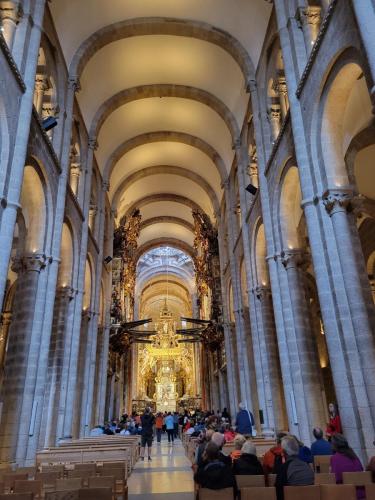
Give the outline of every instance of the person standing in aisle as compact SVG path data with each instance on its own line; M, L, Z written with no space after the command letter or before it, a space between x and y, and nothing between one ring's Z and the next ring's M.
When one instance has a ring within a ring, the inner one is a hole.
M156 417L155 424L156 433L157 439L157 443L160 443L162 434L163 422L164 420L161 412L159 412Z
M170 412L168 412L168 414L165 420L166 429L168 437L168 443L172 442L173 445L174 439L174 419Z
M153 427L155 422L155 418L151 411L152 410L148 407L144 410L144 414L141 417L141 424L142 428L141 433L141 442L140 457L143 462L144 460L145 448L147 444L148 450L148 460L151 461L151 450L153 438Z

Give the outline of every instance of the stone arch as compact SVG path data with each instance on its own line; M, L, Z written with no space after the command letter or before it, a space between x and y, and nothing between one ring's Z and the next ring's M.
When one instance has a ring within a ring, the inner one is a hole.
M24 173L20 201L27 231L25 241L25 251L31 253L43 253L45 247L45 243L47 235L47 203L45 189L40 173L36 168L36 165L27 164L24 169Z
M145 253L150 250L162 246L169 246L181 250L191 257L193 258L194 254L194 249L181 240L170 238L165 238L161 237L156 239L148 241L148 242L141 246L137 249L136 258L136 263L140 257Z
M183 85L167 84L151 84L149 85L142 85L122 90L110 98L100 106L95 115L90 128L90 136L98 137L100 129L105 121L114 110L130 102L141 99L155 97L177 97L194 100L206 105L213 109L222 119L230 131L232 138L234 144L239 136L239 127L233 114L229 108L220 100L214 95L204 90Z
M197 210L203 211L201 207L192 200L188 198L178 195L171 193L161 193L159 194L155 194L147 196L141 199L134 202L127 210L125 215L127 216L133 212L135 208L141 208L146 205L153 202L160 201L170 201L182 204L192 209Z
M301 206L302 195L300 186L300 182L298 169L291 161L285 168L282 177L279 204L279 219L281 238L283 249L296 249L301 247L300 237L298 232L298 228L303 212Z
M59 268L58 281L58 285L64 287L71 286L73 276L74 258L73 235L70 226L66 221L63 224L61 242L61 251L60 258L61 260Z
M194 233L194 228L192 224L185 220L177 217L171 216L159 216L143 221L141 224L141 230L144 228L156 223L169 223L181 225L181 226L186 228L193 233Z
M160 131L156 132L151 132L139 135L128 140L116 148L116 149L110 156L106 163L103 174L104 181L109 181L113 169L122 156L131 150L141 145L150 143L167 141L172 142L180 142L197 148L207 155L216 166L219 172L221 180L224 181L227 176L225 164L221 157L214 148L200 138L185 133L170 131Z
M84 68L92 56L99 50L110 43L129 37L151 35L169 35L189 37L201 40L217 45L230 54L240 67L247 87L255 77L255 72L253 64L246 50L239 41L227 32L204 22L173 18L153 17L145 17L141 18L129 19L112 24L101 29L94 33L84 41L76 52L70 65L69 74L74 77L80 77Z
M343 187L348 186L350 181L345 161L345 157L352 140L358 133L367 128L373 119L367 72L367 66L358 52L355 48L348 48L336 57L328 76L324 84L319 105L319 114L316 127L319 150L324 162L324 176L326 180L327 187Z
M212 204L213 210L215 213L219 208L219 204L215 192L205 179L193 172L185 168L167 165L161 165L157 166L147 167L132 174L125 178L117 189L113 198L113 207L117 206L121 195L125 188L127 189L135 182L140 179L148 176L167 173L188 178L198 184L207 194Z

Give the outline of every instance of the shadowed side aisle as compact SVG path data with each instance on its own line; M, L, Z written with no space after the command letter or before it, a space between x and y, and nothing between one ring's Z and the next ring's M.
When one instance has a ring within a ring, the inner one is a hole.
M175 441L173 445L169 445L163 438L161 445L154 442L152 453L152 461L138 461L128 482L129 492L129 500L172 500L176 499L181 500L194 500L194 489L193 476L190 463L185 454L185 452L180 440Z

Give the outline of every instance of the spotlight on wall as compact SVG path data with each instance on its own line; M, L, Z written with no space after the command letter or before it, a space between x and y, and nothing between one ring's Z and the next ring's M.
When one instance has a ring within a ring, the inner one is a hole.
M112 261L112 257L111 256L107 256L104 260L105 263L108 264Z
M255 195L257 192L258 188L253 185L254 184L250 184L245 188L250 194Z
M57 122L56 118L52 116L49 116L42 121L42 126L43 128L46 132L57 126L58 123Z

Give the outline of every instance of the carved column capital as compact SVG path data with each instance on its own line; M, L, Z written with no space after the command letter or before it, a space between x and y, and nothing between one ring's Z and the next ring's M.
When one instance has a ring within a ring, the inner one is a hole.
M286 79L284 75L279 75L275 81L274 85L274 89L281 95L287 96L288 94L287 84Z
M93 313L90 309L86 308L85 307L82 311L82 320L89 321L90 321L94 314Z
M96 137L89 139L88 144L89 149L94 150L94 151L98 149L98 143Z
M323 203L328 214L331 216L339 212L346 212L353 209L355 205L357 205L359 201L359 198L355 196L353 190L349 189L339 189L331 189L327 191L323 194L322 199Z
M110 184L109 181L103 181L102 184L102 189L104 192L108 192L110 188Z
M298 10L298 17L299 19L302 24L308 24L314 26L319 26L321 21L321 7L319 6L310 6L306 7L300 7Z
M81 89L81 85L78 76L70 76L68 80L68 89L74 92L75 93L79 92Z
M76 294L76 290L73 288L69 286L61 286L57 288L56 295L57 296L60 298L65 299L69 301L73 300Z
M11 20L14 24L18 24L23 15L23 10L21 4L17 2L11 1L0 1L0 21Z
M281 252L280 258L281 256L281 262L286 269L298 268L302 268L309 264L309 255L304 251L300 249L288 249Z
M9 326L12 320L12 312L8 311L4 311L1 315L0 323L4 326Z
M35 272L39 272L46 267L49 261L45 254L34 253L14 258L12 264L12 270L17 273L31 272L31 271Z
M221 186L222 188L226 190L229 189L230 185L230 180L229 175L227 178L222 181Z
M269 286L263 285L259 285L254 288L254 293L257 299L261 301L263 301L271 296L271 289Z
M276 106L271 106L268 110L268 115L271 121L272 120L279 120L281 115L281 112L280 107Z

